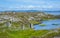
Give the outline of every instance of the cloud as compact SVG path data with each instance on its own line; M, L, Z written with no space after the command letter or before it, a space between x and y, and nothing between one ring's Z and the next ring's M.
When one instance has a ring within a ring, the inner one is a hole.
M26 9L28 10L37 9L35 10L47 9L49 8L50 9L54 7L49 5L49 6L44 5L42 6L37 5L39 6L31 5L26 5L16 6L12 5L14 6L9 6L9 7L4 9L9 10L22 10Z
M60 2L58 2L57 0L56 1L53 0L53 1L51 0L51 1L50 0L2 0L0 1L0 5L1 6L0 9L2 9L2 10L22 10L23 9L23 10L26 10L27 9L28 10L28 9L44 10L44 9L53 9L53 10L56 9L56 8L59 9L60 8ZM3 3L3 1L5 2ZM1 5L2 5L2 6Z
M40 5L42 6L38 5L37 6L35 5L19 5L21 6L17 5L16 6L14 5L6 7L1 7L5 9L2 10L31 10L35 9L38 10L49 9L53 8L53 6L51 5Z

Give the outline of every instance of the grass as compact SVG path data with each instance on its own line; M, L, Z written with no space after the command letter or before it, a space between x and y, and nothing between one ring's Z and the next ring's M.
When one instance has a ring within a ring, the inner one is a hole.
M47 26L44 24L38 24L41 26Z
M8 28L5 32L1 32L0 35L1 36L6 37L4 36L8 36L8 38L32 38L36 37L34 38L41 37L43 35L44 35L49 32L51 31L49 30L34 30L30 29L28 30L24 30L14 31L10 31ZM46 35L44 38L52 37L58 35L60 35L60 30L59 33L54 33L56 32ZM0 38L1 38L1 37L0 36Z
M41 23L33 20L31 20L30 23L35 24L39 24Z
M36 36L40 36L48 32L47 30L40 30L42 31L38 30L37 31L33 30L29 29L31 30L24 30L16 31L12 31L6 30L6 32L2 33L4 32L0 33L0 36L4 36L2 37L7 36L9 37L7 38L30 38Z

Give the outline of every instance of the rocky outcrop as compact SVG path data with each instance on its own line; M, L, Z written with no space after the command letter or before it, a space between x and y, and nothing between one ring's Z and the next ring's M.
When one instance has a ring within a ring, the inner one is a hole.
M39 24L42 20L46 18L47 19L51 17L51 15L48 15L44 13L39 12L31 13L33 12L29 13L6 13L2 14L1 12L0 17L0 23L5 23L6 26L11 27L17 25L21 26L21 29L24 29L22 30L26 29L26 26L30 27L28 28L33 28L34 23L35 24ZM49 17L48 18L48 16L49 16ZM10 24L10 22L11 22L11 23ZM14 23L16 24L13 24Z

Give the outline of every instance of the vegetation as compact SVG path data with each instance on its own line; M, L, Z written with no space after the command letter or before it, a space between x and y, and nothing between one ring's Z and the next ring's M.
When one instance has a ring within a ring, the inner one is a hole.
M32 29L29 29L29 30L19 30L19 31L12 31L8 29L5 30L5 32L2 32L0 31L0 38L40 38L41 37L41 38L53 38L54 36L60 35L60 30L58 31L58 33L54 32L53 33L47 34L47 33L52 32L52 30L32 30ZM47 34L47 35L46 34ZM44 35L45 35L45 36ZM43 36L43 37L42 37Z
M38 24L41 26L47 26L44 24Z
M41 12L37 12L33 13L32 12L30 13L24 12L26 13L20 12L16 12L18 13L12 12L10 12L6 13L8 12L4 12L0 14L0 38L51 38L60 34L60 28L58 32L59 33L54 32L47 35L43 37L41 37L51 31L53 30L35 30L32 28L34 24L39 24L41 26L47 26L45 24L41 24L43 20L46 20L57 19L59 17L53 15L47 14ZM11 27L10 25L11 23ZM56 25L55 23L54 25ZM10 27L7 27L8 26ZM56 17L57 17L57 18L56 18Z

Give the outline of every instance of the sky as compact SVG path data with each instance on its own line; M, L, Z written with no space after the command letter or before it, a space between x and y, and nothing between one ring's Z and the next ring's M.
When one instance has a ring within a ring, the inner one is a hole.
M54 11L59 10L60 10L60 0L0 0L0 11L3 10L3 11L8 10L56 10Z

